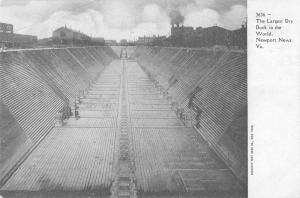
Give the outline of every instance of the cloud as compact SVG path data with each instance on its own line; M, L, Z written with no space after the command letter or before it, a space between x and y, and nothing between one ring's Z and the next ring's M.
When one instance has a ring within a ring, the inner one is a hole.
M198 11L192 12L187 14L186 19L184 24L188 26L199 27L199 26L203 27L207 27L216 25L220 25L219 19L220 21L220 15L214 10L206 8L200 11Z
M93 36L97 36L104 28L105 30L105 26L103 22L103 17L100 13L93 10L86 10L88 11L77 15L72 15L72 13L70 12L65 12L63 11L57 12L52 15L47 20L40 23L34 26L31 31L34 32L39 32L46 37L52 34L53 33L51 32L59 27L66 25L70 28L74 29L75 30L80 30L80 31ZM63 21L61 20L58 20L62 18L66 18L67 19Z
M195 5L196 3L197 8L203 9L204 8L211 8L216 2L216 0L195 0Z
M245 6L241 5L233 5L228 12L224 14L224 16L222 20L222 22L226 28L233 29L234 29L240 26L245 22L247 15L247 10Z
M133 11L134 7L130 4L124 0L123 1L113 0L107 0L103 3L101 11L103 12L104 16L104 21L109 27L123 29L128 29L133 28L136 24L136 19Z
M158 18L162 11L160 7L158 5L154 4L147 4L149 5L145 5L145 7L143 9L143 14L142 12L143 18L146 21L157 21Z
M10 6L15 5L13 6L18 5L24 5L28 4L31 0L0 0L0 6L6 7L4 6Z
M170 19L169 15L172 10L176 10L180 12L185 19L184 24L194 26L208 26L216 23L222 26L230 28L235 28L240 26L246 14L246 0L155 0L60 0L0 0L0 21L14 24L14 28L17 33L31 34L40 36L38 38L50 37L53 30L65 24L88 34L110 38L119 40L123 38L128 38L132 39L142 35L161 34L165 35L170 33Z

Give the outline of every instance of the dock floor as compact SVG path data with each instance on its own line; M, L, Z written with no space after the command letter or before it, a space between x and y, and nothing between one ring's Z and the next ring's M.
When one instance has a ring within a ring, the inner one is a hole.
M117 176L119 168L122 136L120 136L122 126L122 118L121 111L127 108L128 121L127 126L128 143L127 148L130 155L131 170L135 180L137 195L152 193L182 193L205 192L240 192L241 187L232 173L216 155L212 152L207 144L193 128L186 127L177 117L171 106L136 62L119 59L112 62L102 73L99 78L92 86L80 105L79 110L80 119L70 118L62 127L54 127L50 133L21 165L0 190L4 192L28 192L43 192L47 193L56 192L73 192L100 193L109 196L113 182Z

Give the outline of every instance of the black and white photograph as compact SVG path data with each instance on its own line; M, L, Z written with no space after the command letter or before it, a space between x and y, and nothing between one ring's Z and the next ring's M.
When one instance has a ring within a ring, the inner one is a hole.
M249 45L262 51L272 44L270 39L276 32L263 32L265 17L274 17L273 13L264 13L263 8L253 11L249 22L248 0L0 0L0 198L74 198L158 198L249 198L249 178L269 168L260 166L257 149L259 123L249 119L249 55ZM259 37L249 44L249 23L258 29L250 34ZM273 19L274 28L282 29L286 27ZM295 40L280 37L286 46ZM282 22L292 24L294 19L286 17ZM264 86L257 85L253 91L257 91ZM257 99L267 92L259 92ZM260 77L251 82L262 82ZM269 196L255 196L259 198L269 198ZM292 196L281 196L281 198L292 198Z

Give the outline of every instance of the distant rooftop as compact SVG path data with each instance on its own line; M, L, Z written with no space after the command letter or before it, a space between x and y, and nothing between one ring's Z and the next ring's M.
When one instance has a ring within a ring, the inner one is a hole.
M72 30L74 29L68 28L65 24L65 26L58 28L52 32L56 32L62 30L62 29L77 33L90 37L84 33L81 32L77 30Z

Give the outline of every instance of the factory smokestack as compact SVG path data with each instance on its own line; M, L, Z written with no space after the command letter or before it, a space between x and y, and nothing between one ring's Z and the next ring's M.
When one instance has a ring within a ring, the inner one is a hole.
M176 24L178 28L180 23L181 25L184 21L184 18L178 10L172 10L169 14L170 20L171 18L171 23L172 25Z

